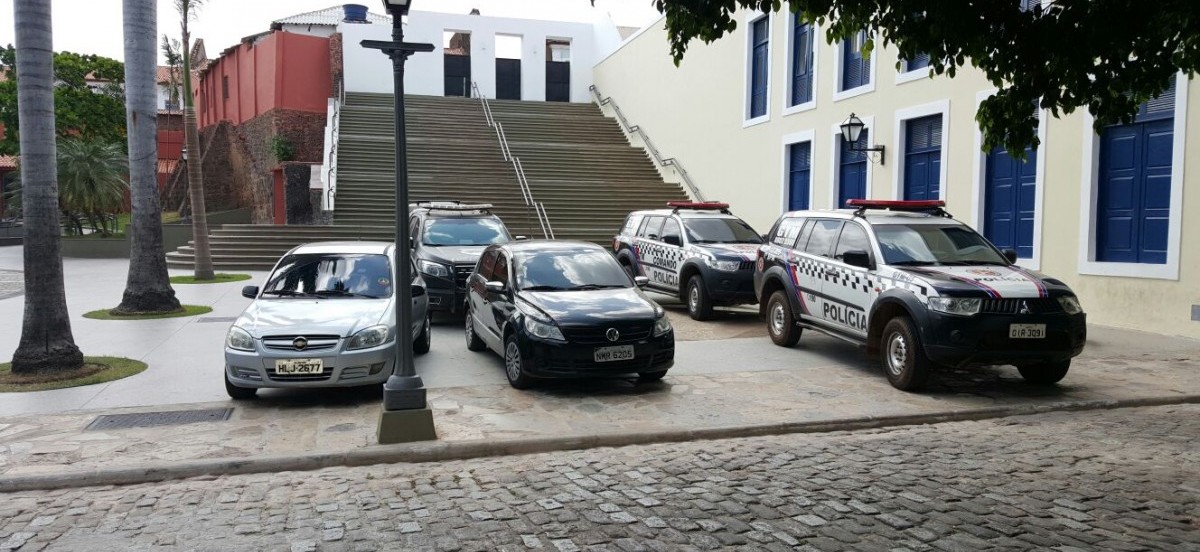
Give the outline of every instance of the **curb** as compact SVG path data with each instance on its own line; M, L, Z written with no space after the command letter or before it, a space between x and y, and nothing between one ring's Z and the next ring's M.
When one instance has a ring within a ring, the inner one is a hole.
M475 440L471 441L419 443L370 447L341 452L283 456L261 456L233 459L202 460L128 468L75 470L55 474L0 477L0 493L159 482L205 476L238 475L292 471L310 471L333 467L356 467L380 464L419 463L626 446L808 433L822 433L982 420L1036 414L1189 404L1200 404L1200 394L1171 397L1079 401L1036 405L1019 405L907 415L844 418L824 421L791 422L695 429L511 439L500 441Z

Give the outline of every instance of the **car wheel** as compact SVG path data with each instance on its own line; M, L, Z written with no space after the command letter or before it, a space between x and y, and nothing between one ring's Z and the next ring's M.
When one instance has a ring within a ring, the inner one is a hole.
M531 380L525 373L523 367L523 356L518 345L515 334L509 336L506 340L504 357L506 376L511 386L517 389L525 389L531 386Z
M1032 384L1047 385L1056 383L1060 381L1066 376L1071 364L1070 360L1064 361L1050 362L1028 365L1018 366L1018 370L1023 378L1028 382Z
M638 374L640 382L647 383L660 381L665 377L668 371L663 369L662 371L650 372L642 372Z
M686 293L686 299L688 311L690 315L693 319L701 321L711 318L713 306L702 279L701 275L694 275L688 281Z
M225 374L225 387L228 395L234 400L249 400L255 398L258 388L245 388L236 386L229 381L228 374Z
M431 314L426 315L421 332L416 338L413 343L413 349L415 354L424 354L428 353L431 347Z
M881 340L881 361L889 382L898 389L912 391L919 389L926 381L929 375L931 363L926 356L912 322L907 316L898 316L888 321L883 330Z
M791 305L784 290L777 290L769 297L767 309L767 322L769 335L775 344L784 347L793 347L801 337L802 329L796 325L795 318L791 310Z
M473 313L469 307L465 311L465 336L467 348L472 351L481 351L487 348L485 344L475 331L473 321Z

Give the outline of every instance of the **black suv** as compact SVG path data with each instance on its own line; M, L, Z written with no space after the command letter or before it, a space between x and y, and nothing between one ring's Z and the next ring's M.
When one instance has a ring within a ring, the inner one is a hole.
M414 259L427 287L430 311L459 313L466 299L466 282L485 248L490 245L511 242L511 236L500 218L492 214L490 204L464 204L453 201L423 201L410 205L409 225Z

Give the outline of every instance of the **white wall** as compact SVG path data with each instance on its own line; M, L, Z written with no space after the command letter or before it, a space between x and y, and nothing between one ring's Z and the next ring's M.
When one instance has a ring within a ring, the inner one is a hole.
M593 23L578 23L505 18L413 11L405 24L405 41L434 44L434 52L413 54L407 62L405 84L407 94L444 95L443 31L467 31L471 33L472 78L488 98L495 98L495 35L500 34L522 36L522 100L545 100L546 38L571 39L571 102L590 102L588 87L592 84L592 67L619 46L621 40L615 25L607 16ZM381 24L341 24L338 29L343 35L343 62L345 85L348 92L392 93L392 74L390 60L379 51L361 48L361 40L390 40L392 26Z

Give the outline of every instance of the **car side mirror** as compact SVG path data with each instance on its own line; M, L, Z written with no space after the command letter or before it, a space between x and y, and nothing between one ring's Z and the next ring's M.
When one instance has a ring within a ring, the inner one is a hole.
M680 236L674 235L666 235L661 238L663 242L669 245L676 246L681 246L682 242Z
M634 276L634 282L637 287L642 288L648 285L649 281L649 278L645 276Z
M260 289L258 286L244 286L241 293L243 297L251 299L255 299L259 293Z
M866 269L871 269L871 262L869 254L865 251L861 250L851 250L843 253L842 261L847 264L853 266Z
M492 293L501 294L506 292L507 286L503 282L495 281L490 281L485 283L485 288L488 292Z
M424 286L416 284L411 286L411 296L414 298L423 296L426 294L426 290Z
M1002 250L1003 257L1008 260L1010 264L1015 264L1018 259L1018 254L1016 250L1011 248L1007 248Z

